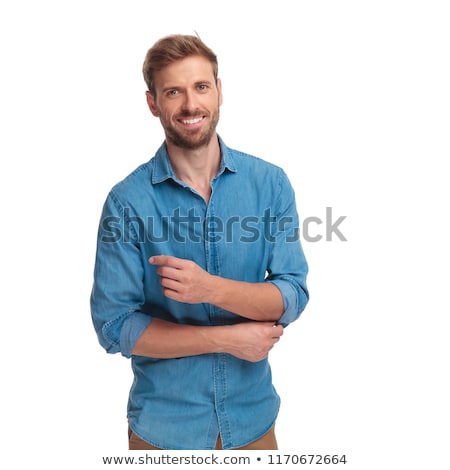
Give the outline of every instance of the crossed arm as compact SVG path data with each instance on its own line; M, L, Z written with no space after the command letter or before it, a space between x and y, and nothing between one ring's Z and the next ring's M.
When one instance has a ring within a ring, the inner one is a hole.
M132 353L138 355L165 358L179 357L218 352L225 352L249 361L256 362L267 356L270 350L283 334L283 327L276 324L283 312L283 301L280 291L271 283L250 283L231 280L210 274L191 261L169 256L154 256L148 261L156 267L164 293L168 298L185 303L209 303L255 321L223 326L196 326L177 324L154 318L135 344Z

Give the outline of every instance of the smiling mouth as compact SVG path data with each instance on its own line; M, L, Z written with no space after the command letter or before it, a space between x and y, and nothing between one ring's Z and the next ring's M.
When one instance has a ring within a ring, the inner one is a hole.
M194 125L200 122L204 119L204 116L201 116L199 117L187 119L180 119L180 123L181 122L185 125Z

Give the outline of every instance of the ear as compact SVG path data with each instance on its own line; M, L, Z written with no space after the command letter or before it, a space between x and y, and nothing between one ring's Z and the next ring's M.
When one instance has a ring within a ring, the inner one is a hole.
M152 114L156 117L160 116L159 115L159 112L157 107L156 104L155 99L151 93L149 92L151 91L146 91L146 97L147 103Z
M217 82L218 98L219 106L221 106L223 101L222 90L222 83L220 77L219 79L218 77Z

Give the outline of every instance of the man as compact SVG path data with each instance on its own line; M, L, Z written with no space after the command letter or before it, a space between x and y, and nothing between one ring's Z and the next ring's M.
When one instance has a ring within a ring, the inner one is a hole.
M284 172L275 165L228 148L216 132L222 96L216 56L198 37L174 35L160 39L146 54L143 71L148 88L146 95L150 112L159 118L165 133L165 141L152 159L140 167L112 189L105 203L99 229L94 284L91 299L92 318L101 344L108 352L130 356L134 377L128 403L129 449L277 449L274 427L280 400L272 384L268 355L283 333L283 327L298 318L309 300L306 285L307 266L298 237L298 220L292 188Z

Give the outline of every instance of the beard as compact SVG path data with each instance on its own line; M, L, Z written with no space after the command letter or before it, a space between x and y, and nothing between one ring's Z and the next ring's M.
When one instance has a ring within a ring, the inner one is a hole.
M168 116L160 115L160 120L166 136L166 139L176 146L184 149L195 150L208 145L215 133L220 114L218 106L212 113L206 113L199 110L194 112L184 112L177 116L177 118L190 119L200 116L205 116L206 119L209 119L209 126L195 129L180 129L175 127Z

